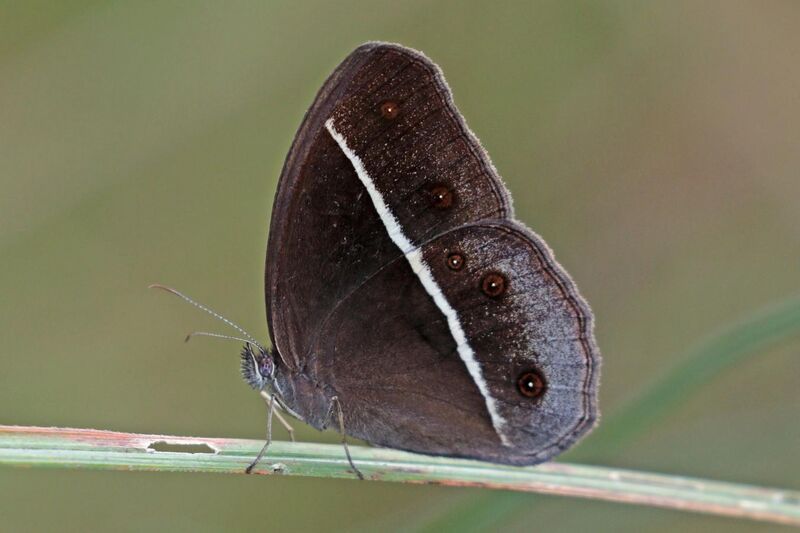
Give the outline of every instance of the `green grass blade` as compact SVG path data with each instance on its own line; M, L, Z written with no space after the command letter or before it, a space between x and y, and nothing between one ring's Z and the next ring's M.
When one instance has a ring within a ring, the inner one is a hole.
M759 356L772 345L800 334L800 298L796 298L766 309L733 326L701 343L682 358L682 363L638 398L604 420L598 428L591 442L591 448L580 456L607 457L615 455L628 443L658 424L705 384L744 361Z
M579 460L604 459L621 455L636 438L660 423L703 385L715 377L731 369L741 362L759 355L771 346L800 334L800 296L767 308L711 337L688 352L677 367L636 399L615 413L604 417L585 447L571 454ZM474 526L496 515L495 508L502 508L506 519L524 511L529 512L534 502L520 494L490 494L452 507L428 525L462 531L478 530Z
M678 509L781 523L800 525L800 493L728 483L599 467L551 463L525 469L471 461L417 455L390 449L351 447L353 459L369 480L476 487L562 495ZM230 473L243 474L245 468L261 447L261 441L231 439L182 437L134 434L93 430L0 426L0 464L19 466L35 466L135 471ZM307 443L274 442L257 473L264 474L356 479L347 464L341 446ZM155 451L165 446L172 447L171 451Z

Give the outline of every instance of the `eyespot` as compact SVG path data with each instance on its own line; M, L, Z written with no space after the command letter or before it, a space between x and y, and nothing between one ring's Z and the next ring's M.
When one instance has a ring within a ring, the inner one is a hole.
M493 272L485 275L481 283L481 289L484 294L492 298L500 296L506 292L508 283L505 277L501 273Z
M536 399L543 395L546 390L547 386L543 376L538 370L532 369L521 373L517 380L517 386L519 393L528 398Z
M400 112L400 108L398 103L392 100L388 100L383 102L380 106L380 112L383 117L388 120L392 120L396 119Z
M443 185L435 186L430 192L431 196L431 201L434 207L441 208L441 209L448 208L453 204L454 195L450 189Z
M452 270L457 271L462 269L464 265L465 261L464 256L458 253L451 253L447 258L446 262L448 267Z

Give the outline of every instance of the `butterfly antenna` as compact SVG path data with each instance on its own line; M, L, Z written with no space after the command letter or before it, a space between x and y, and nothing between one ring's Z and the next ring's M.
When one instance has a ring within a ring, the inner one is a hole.
M200 331L196 331L191 333L189 333L186 337L184 342L188 342L192 337L198 336L202 336L225 339L238 341L253 345L264 350L263 346L257 342L253 340L240 337L226 335L209 332Z
M263 349L260 343L251 335L242 328L230 320L208 307L196 301L173 288L159 284L151 284L148 288L160 289L173 294L230 326L243 335L246 339L239 339L235 337L227 337L223 335L213 334L202 332L196 332L187 336L187 341L194 335L202 334L207 336L211 336L225 338L232 338L253 344Z
M193 336L204 336L244 342L247 346L253 345L257 346L262 352L266 352L266 349L258 343L251 340L233 336L200 331L189 333L185 338L185 342L188 342ZM242 355L248 354L252 367L247 368L258 368L258 362L255 355L252 350L248 349Z

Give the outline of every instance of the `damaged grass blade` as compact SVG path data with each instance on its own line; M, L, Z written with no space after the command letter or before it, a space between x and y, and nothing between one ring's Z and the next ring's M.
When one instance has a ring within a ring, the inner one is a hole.
M661 507L789 524L800 525L800 493L721 482L600 467L551 463L528 468L520 468L454 459L422 456L388 449L351 447L353 459L369 480L465 486L562 495ZM221 438L197 438L123 433L97 430L0 426L0 464L10 465L118 470L226 473L242 473L263 444L259 441ZM350 471L341 446L309 443L274 442L256 473L263 474L355 479L355 475Z

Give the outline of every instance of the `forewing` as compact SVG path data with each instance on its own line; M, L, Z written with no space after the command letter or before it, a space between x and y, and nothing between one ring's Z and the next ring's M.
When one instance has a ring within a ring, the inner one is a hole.
M507 194L480 145L465 125L452 102L451 94L438 68L421 54L395 45L371 43L358 48L336 70L322 88L301 125L284 166L274 204L266 265L266 290L268 322L273 343L288 366L298 368L318 334L322 322L339 302L390 262L403 256L401 250L393 243L351 161L325 126L327 120L364 162L364 166L413 244L421 243L435 235L471 221L502 218L511 214ZM393 106L397 114L387 113L386 102Z

